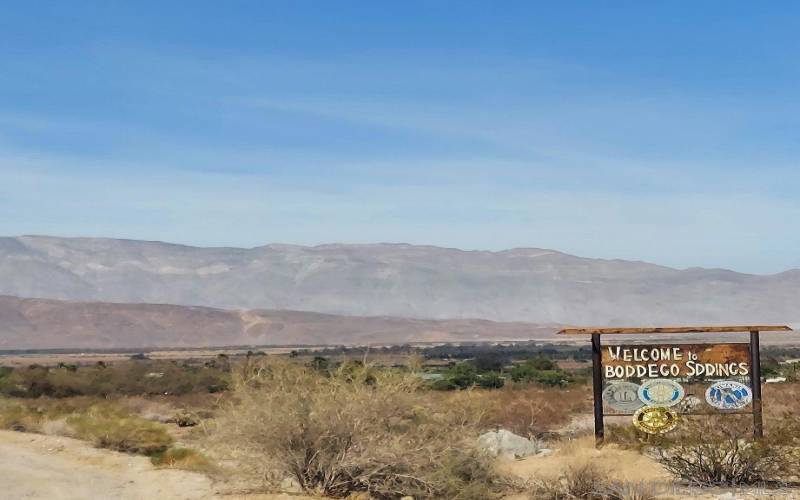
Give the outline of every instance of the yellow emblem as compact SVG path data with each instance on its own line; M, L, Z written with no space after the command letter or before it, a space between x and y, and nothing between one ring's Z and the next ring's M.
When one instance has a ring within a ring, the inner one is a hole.
M663 434L672 431L677 426L679 419L679 415L674 411L665 407L643 407L635 412L633 418L633 423L636 428L648 434Z

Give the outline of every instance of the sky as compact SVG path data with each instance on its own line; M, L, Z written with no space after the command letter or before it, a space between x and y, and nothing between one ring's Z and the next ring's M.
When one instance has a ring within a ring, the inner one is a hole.
M800 3L724 1L688 2L382 1L108 1L4 2L0 11L0 235L112 236L209 246L392 242L494 250L521 247L549 248L587 257L644 260L674 267L723 267L751 273L774 273L800 266Z

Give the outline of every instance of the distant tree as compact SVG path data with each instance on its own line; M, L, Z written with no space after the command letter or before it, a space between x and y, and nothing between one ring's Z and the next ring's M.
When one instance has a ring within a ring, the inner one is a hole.
M459 388L452 380L446 379L435 380L430 386L434 390L446 391L450 391L455 390Z
M533 368L537 370L555 370L558 368L556 363L551 359L547 357L542 356L538 356L533 358L528 359L525 363Z
M511 379L515 382L532 382L550 386L566 385L572 381L572 377L565 371L558 369L556 363L549 359L541 357L532 358L523 363L514 366L509 373Z
M504 379L495 373L488 373L483 375L478 379L478 383L479 387L486 389L498 389L503 387L505 382Z
M475 367L471 364L462 362L454 365L447 370L444 375L445 379L450 380L457 388L464 389L474 386L478 381L478 375Z
M315 356L311 362L311 367L319 371L326 371L330 368L330 363L328 359L322 356Z
M478 372L482 373L487 372L494 372L502 370L504 366L508 361L507 358L496 355L487 354L485 355L478 355L471 362Z

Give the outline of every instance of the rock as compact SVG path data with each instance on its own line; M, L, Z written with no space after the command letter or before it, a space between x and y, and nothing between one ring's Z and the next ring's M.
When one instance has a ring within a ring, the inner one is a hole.
M539 449L537 453L537 456L546 456L550 455L553 451L552 449L542 448L543 449Z
M733 493L729 492L726 493L721 495L720 494L717 498L717 500L735 500L735 497Z
M535 455L539 452L539 448L538 444L526 438L517 435L509 431L501 429L501 430L488 432L482 435L478 439L478 446L493 456L499 456L511 458L522 458Z
M405 496L400 499L401 500L415 500L414 497L410 496Z

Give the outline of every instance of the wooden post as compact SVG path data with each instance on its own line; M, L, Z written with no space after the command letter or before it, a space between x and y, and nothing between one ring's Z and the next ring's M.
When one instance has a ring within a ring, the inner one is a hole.
M603 401L602 403L603 380L600 334L595 334L591 335L592 347L593 377L594 418L596 446L599 447L603 444L604 438Z
M751 384L752 394L753 398L752 403L754 422L754 437L758 439L763 437L763 420L762 405L761 384L759 331L750 331Z

